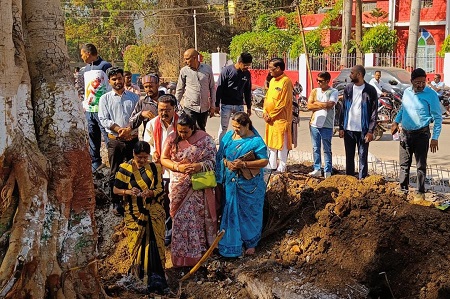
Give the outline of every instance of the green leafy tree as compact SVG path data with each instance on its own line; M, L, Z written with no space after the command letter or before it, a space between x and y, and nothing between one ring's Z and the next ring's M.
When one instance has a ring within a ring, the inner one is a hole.
M124 68L134 73L145 74L152 73L156 73L160 74L159 69L159 62L157 54L159 49L155 46L143 44L141 45L131 45L126 48L123 55L124 61Z
M261 59L275 56L280 56L289 51L290 47L294 40L294 37L287 32L279 29L275 27L271 27L268 31L254 32L246 32L242 34L234 36L230 45L230 51L231 57L236 57L243 52L248 52L254 55L256 54L261 57Z
M65 13L65 29L66 39L69 50L69 54L71 62L78 62L82 63L80 56L80 48L85 43L94 43L99 50L100 55L105 59L112 62L122 61L122 56L124 49L129 45L136 44L136 34L134 28L133 21L138 17L137 12L144 8L148 9L149 5L148 1L142 0L128 1L114 0L102 1L80 0L67 0L63 6Z
M396 30L392 30L385 24L381 24L370 28L365 33L363 37L361 45L364 52L369 53L369 52L376 53L389 53L394 51L398 38L396 34Z
M450 53L450 35L448 35L445 39L442 45L441 49L438 53L441 57L445 56L445 53Z
M182 56L184 51L189 48L194 48L195 44L194 15L194 6L196 11L197 35L198 50L206 52L216 52L218 47L226 51L234 33L232 26L228 26L223 23L223 8L217 9L207 5L207 0L160 0L156 5L156 13L146 18L150 28L153 28L153 32L145 38L145 42L152 42L162 50L157 53L160 63L159 68L163 76L174 79L178 76L179 70L184 64L182 60Z
M321 30L315 28L315 30L305 33L305 37L307 50L309 54L315 55L319 55L323 52L324 48L321 43L322 37ZM290 49L290 56L294 58L299 56L300 54L304 53L304 49L302 40L299 35L293 43Z
M382 8L376 7L378 8L374 8L369 14L371 17L376 19L376 24L380 23L379 22L379 19L383 19L387 17L388 15L389 14L381 9Z

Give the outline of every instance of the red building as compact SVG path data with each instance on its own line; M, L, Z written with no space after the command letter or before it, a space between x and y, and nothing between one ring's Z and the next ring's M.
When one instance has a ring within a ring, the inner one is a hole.
M420 0L422 8L420 14L420 34L418 42L417 67L422 67L428 72L442 72L442 59L437 57L445 38L449 34L450 14L450 10L446 0ZM363 0L363 27L370 27L377 23L386 23L393 29L397 30L398 41L395 55L400 57L405 55L407 46L411 4L411 0L384 0L379 1L367 0ZM324 30L322 45L325 46L332 44L341 40L341 20L340 18L333 23L330 29ZM324 18L325 14L302 15L303 24L305 31L316 30ZM370 13L377 8L386 13L384 17L375 17ZM285 27L285 23L282 17L277 22L277 26L281 28ZM355 16L353 15L353 25L355 24ZM355 7L353 7L353 14L355 14Z

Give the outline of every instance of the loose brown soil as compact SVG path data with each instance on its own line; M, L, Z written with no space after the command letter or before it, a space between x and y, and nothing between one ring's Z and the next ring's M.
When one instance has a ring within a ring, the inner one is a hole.
M260 242L255 255L236 259L226 259L214 254L205 266L180 287L179 280L190 269L175 269L167 262L167 273L172 292L168 298L382 298L450 298L450 217L448 211L442 211L433 207L434 203L445 199L442 195L427 193L426 201L412 203L412 198L397 192L398 183L386 182L381 176L372 176L360 181L353 177L337 174L325 180L306 176L310 168L304 165L294 165L289 173L271 175L266 198L264 238ZM99 190L97 216L100 229L99 251L103 260L100 266L100 271L106 291L110 296L120 298L154 298L146 294L138 282L123 278L129 266L126 248L126 233L120 224L120 220L109 212L109 203Z

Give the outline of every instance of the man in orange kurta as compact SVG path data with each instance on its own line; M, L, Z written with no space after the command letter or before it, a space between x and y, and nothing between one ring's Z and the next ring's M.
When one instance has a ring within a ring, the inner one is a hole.
M292 149L292 134L291 130L292 114L293 90L293 86L291 81L288 76L284 73L285 64L282 58L273 58L269 64L269 70L272 77L269 86L264 103L263 113L263 117L266 123L265 137L265 141L269 149L269 161L268 168L282 172L286 171L286 166L288 151Z

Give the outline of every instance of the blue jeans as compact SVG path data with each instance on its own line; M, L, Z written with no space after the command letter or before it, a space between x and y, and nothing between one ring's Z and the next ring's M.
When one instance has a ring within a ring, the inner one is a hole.
M346 174L354 176L355 172L355 165L354 161L355 155L355 151L356 147L358 148L359 162L359 179L365 178L368 174L368 155L369 143L365 143L365 136L360 132L344 130L344 142L346 157Z
M104 128L101 126L97 112L85 112L87 123L88 132L89 140L89 152L91 157L91 161L93 165L95 164L97 168L102 163L102 159L100 153L101 144L101 140L102 136L106 145L108 142L108 136Z
M228 130L229 122L231 117L234 113L244 111L244 105L220 105L220 111L221 125L219 129L218 134L219 143L227 131Z
M332 172L332 157L331 142L333 134L333 128L319 128L311 126L310 127L311 141L313 148L314 170L321 170L321 146L323 143L324 161L324 172Z

